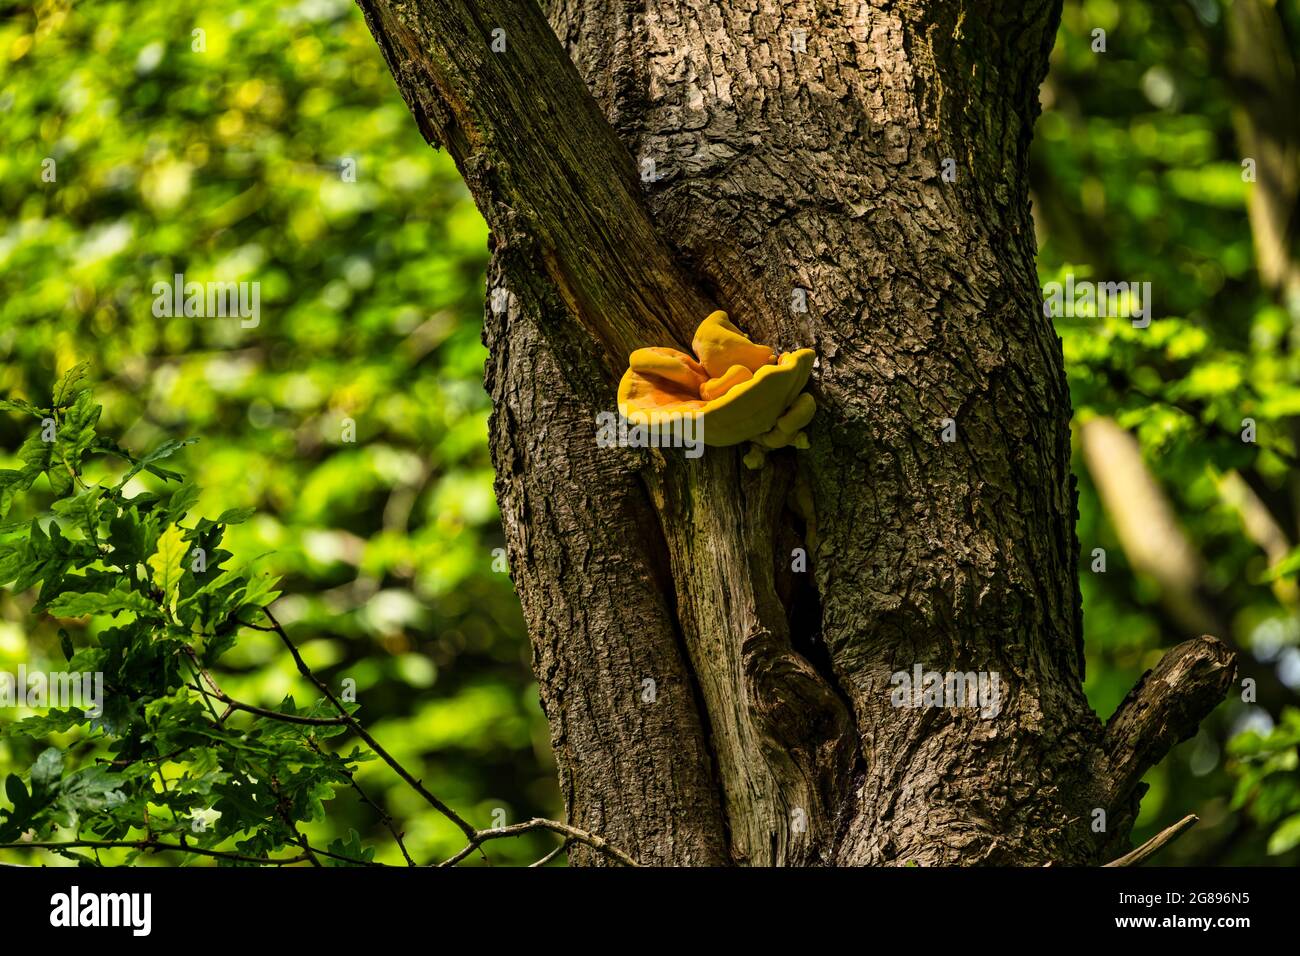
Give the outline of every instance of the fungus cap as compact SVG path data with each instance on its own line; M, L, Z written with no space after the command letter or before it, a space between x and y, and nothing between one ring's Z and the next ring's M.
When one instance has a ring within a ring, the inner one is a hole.
M629 368L620 382L618 397L619 412L630 424L669 425L686 416L694 417L705 445L724 447L759 438L774 429L779 423L798 426L789 430L791 438L812 417L812 399L793 408L810 376L815 356L811 349L801 349L776 356L771 348L754 343L729 321L726 313L718 310L705 319L696 331L692 345L699 360L677 350L663 347L638 348L629 358Z

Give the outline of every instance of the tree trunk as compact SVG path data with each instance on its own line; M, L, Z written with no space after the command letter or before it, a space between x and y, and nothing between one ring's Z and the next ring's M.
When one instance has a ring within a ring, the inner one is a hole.
M1027 182L1028 148L1060 2L952 4L746 0L706 4L553 0L546 15L522 0L358 0L425 138L451 151L493 232L485 331L497 491L570 821L614 841L644 863L783 865L1096 863L1125 851L1145 771L1220 700L1233 676L1232 658L1211 638L1176 647L1104 728L1085 700L1068 401L1060 343L1040 304ZM695 461L674 450L597 447L595 415L614 408L615 381L634 347L681 344L712 307L722 307L756 342L817 350L810 450L775 452L758 472L740 465L741 448L710 448ZM997 674L997 707L900 706L892 674L925 671ZM576 849L574 863L606 862Z

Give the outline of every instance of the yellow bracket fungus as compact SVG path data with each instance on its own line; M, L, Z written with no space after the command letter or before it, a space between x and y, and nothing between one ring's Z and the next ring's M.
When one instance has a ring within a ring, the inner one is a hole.
M744 459L749 468L761 467L766 450L785 447L808 448L807 438L802 429L810 422L816 407L812 396L802 391L810 376L815 356L810 348L777 355L767 346L755 343L730 322L724 311L715 311L699 325L692 342L695 358L671 348L649 347L633 351L618 390L619 413L632 425L670 426L690 417L705 445L724 447L751 440L756 443Z

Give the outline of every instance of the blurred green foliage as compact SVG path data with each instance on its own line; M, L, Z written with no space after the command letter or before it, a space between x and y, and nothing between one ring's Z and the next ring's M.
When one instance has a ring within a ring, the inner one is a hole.
M279 615L313 667L334 685L355 679L360 717L393 754L478 827L490 826L499 807L509 822L562 812L519 608L506 574L492 572L492 549L503 545L491 483L480 333L487 248L485 227L449 159L424 144L355 6L347 0L44 4L7 10L0 28L0 395L42 400L58 376L81 360L91 361L104 432L138 452L171 437L199 437L174 459L204 492L192 513L214 518L227 508L256 508L255 518L229 530L224 546L245 560L269 551L262 565L283 578ZM180 273L189 281L260 281L260 323L246 329L237 318L154 318L152 285ZM242 700L273 707L288 694L313 697L272 635L243 640L223 659L225 689ZM450 855L464 840L379 763L367 763L357 779L407 825L407 844L418 860ZM31 616L32 594L0 593L0 671L61 665L54 622ZM325 821L305 829L322 846L356 828L387 863L402 860L373 811L344 792ZM493 861L520 862L542 856L554 840L530 836L494 844ZM43 742L0 738L0 773L30 768ZM8 459L30 432L30 419L0 414L0 446ZM44 160L55 160L55 182L42 181Z
M480 339L487 232L448 158L425 145L350 0L91 2L0 3L0 395L39 399L77 361L93 362L104 433L137 450L183 435L202 438L175 459L203 490L195 515L252 507L256 517L228 530L225 547L283 577L280 614L311 665L330 681L356 680L361 718L398 758L476 825L562 813L517 601L492 558L502 539L491 486ZM1270 563L1222 492L1224 474L1247 473L1294 545L1299 537L1295 423L1300 413L1300 308L1262 285L1245 204L1256 185L1243 181L1225 53L1225 0L1068 0L1043 98L1032 169L1042 280L1151 281L1154 321L1143 330L1122 319L1059 318L1077 421L1107 415L1138 435L1144 459L1205 565L1205 588L1244 655L1242 675L1261 677L1257 704L1232 700L1153 773L1135 839L1196 811L1203 823L1163 853L1162 862L1300 862L1300 780L1297 770L1300 616L1274 578L1295 574ZM1191 636L1170 617L1157 584L1129 564L1080 454L1080 539L1090 700L1104 718L1163 649ZM229 318L154 318L152 285L179 273L189 280L260 281L262 314L256 329ZM267 706L311 695L270 634L243 640L223 660L223 686L237 697ZM34 595L0 590L0 670L60 665L56 622L31 615ZM420 860L453 852L460 836L373 761L357 777L407 827L408 845ZM386 863L401 861L373 811L343 792L308 833L321 846L357 830ZM0 774L28 770L49 741L0 737ZM552 841L531 837L493 844L494 860L517 863L540 856ZM20 416L0 413L0 449L17 450L31 429ZM1276 4L1294 54L1300 4ZM1087 556L1097 546L1110 555L1106 574L1091 573ZM1258 422L1258 444L1239 441L1242 417ZM1107 30L1107 52L1092 51L1096 28Z

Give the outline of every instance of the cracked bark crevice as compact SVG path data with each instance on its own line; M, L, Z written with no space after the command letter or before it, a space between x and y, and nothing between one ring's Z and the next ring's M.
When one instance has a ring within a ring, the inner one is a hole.
M648 478L666 542L677 595L678 615L691 666L698 679L713 731L712 740L721 775L733 856L743 863L769 865L813 862L828 855L831 823L852 749L847 711L813 667L792 649L784 607L777 596L772 571L772 535L790 480L776 467L743 476L736 449L716 449L696 462L668 460Z

